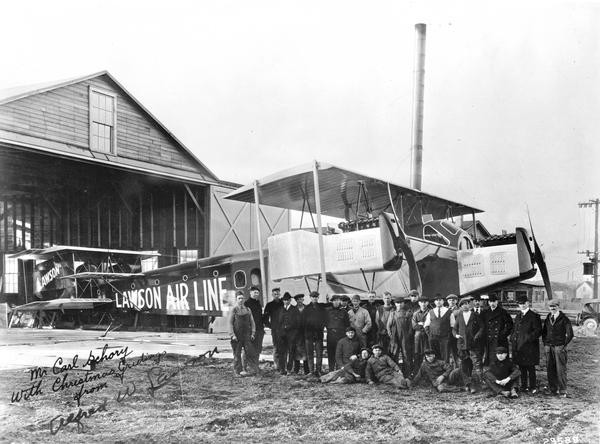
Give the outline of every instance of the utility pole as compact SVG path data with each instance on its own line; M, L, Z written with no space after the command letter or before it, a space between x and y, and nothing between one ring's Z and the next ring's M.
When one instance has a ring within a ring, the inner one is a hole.
M598 299L598 262L599 258L598 251L598 233L599 213L600 199L591 200L591 198L588 202L584 202L578 204L580 208L595 207L594 250L593 254L590 250L577 252L580 254L586 254L590 260L592 264L593 268L593 294L594 299Z

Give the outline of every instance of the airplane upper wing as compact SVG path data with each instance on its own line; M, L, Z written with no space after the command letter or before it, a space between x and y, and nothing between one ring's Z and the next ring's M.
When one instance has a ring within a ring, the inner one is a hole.
M160 253L152 251L141 251L125 250L81 247L73 246L54 245L50 247L41 249L29 249L10 255L11 258L17 258L23 260L46 260L54 258L58 256L68 256L73 254L77 255L90 256L101 258L109 255L115 257L133 257L142 259L146 259L152 257L160 256Z
M99 305L112 303L113 301L109 299L97 298L61 298L45 301L36 301L13 308L12 311L37 311L60 310L64 310L68 309L71 310L92 309L96 306Z
M374 215L384 211L391 212L390 200L387 181L363 175L325 163L318 162L318 173L322 215L347 219L348 212L356 202L361 182L366 186ZM313 212L314 210L313 163L282 171L259 180L259 204L294 210L302 211L306 196ZM396 207L402 205L407 220L412 212L432 215L433 219L442 219L450 217L483 212L472 206L452 201L413 189L390 183L390 191ZM248 184L230 193L226 199L254 203L254 184Z

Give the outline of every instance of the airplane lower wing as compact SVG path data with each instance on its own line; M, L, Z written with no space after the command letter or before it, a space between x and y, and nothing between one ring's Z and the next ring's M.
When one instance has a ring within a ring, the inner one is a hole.
M114 280L128 279L133 278L140 278L146 275L142 273L121 273L99 272L82 272L69 275L61 276L57 277L57 279L80 279L84 280L91 279Z
M99 305L110 304L114 302L112 300L104 298L61 298L45 301L37 301L15 307L10 311L17 312L25 312L29 311L32 312L56 310L80 310L93 309Z

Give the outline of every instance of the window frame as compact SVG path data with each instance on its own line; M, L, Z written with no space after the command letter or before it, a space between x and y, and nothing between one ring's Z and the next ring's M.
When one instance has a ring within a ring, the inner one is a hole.
M88 92L88 107L89 125L88 130L89 134L89 138L88 142L90 151L107 155L117 155L117 136L116 138L117 130L117 96L115 93L90 85ZM93 122L100 123L102 122L97 122L92 119L92 96L94 93L111 97L113 101L112 123L111 144L109 152L101 151L93 148L92 141L93 136L92 133Z
M4 254L3 258L2 279L2 284L1 289L2 293L9 294L19 294L20 285L19 272L19 260L15 258L9 258L10 254ZM14 261L15 272L11 269L12 270L8 270L8 263ZM12 277L16 277L16 282L13 281ZM16 288L16 291L8 291L13 289ZM12 279L7 279L10 275ZM10 285L10 289L8 288Z

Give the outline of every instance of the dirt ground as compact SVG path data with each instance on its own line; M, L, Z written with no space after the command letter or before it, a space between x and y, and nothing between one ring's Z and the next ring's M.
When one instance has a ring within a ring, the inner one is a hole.
M85 376L87 372L76 369L54 374L52 368L45 369L47 374L31 381L30 370L5 370L0 372L0 442L111 442L120 443L143 442L169 443L184 442L238 442L253 443L276 442L409 442L413 443L458 442L599 443L600 337L583 337L572 341L569 357L569 399L525 395L515 400L487 397L487 393L435 393L427 387L401 391L381 386L320 384L315 380L277 375L268 361L261 364L262 376L234 378L231 360L205 356L160 355L142 362L137 358L125 359L132 366L119 377L108 373L119 372L117 355L100 363L90 375L105 376L83 384L84 390L100 387L99 391L82 395L79 406L73 397L80 391L81 385L60 389L64 373L69 373L65 381L74 381ZM23 389L27 389L37 383L37 389L26 390L30 399L11 402ZM537 373L542 386L546 381L544 359ZM69 356L64 359L63 366L73 362ZM154 386L153 396L148 390Z

